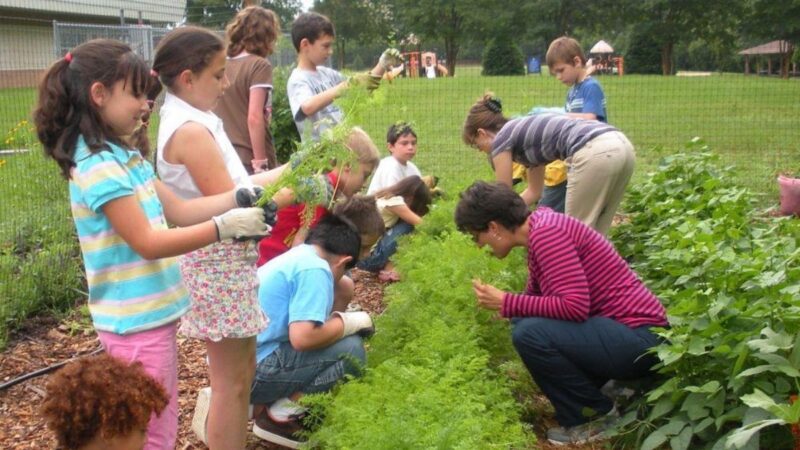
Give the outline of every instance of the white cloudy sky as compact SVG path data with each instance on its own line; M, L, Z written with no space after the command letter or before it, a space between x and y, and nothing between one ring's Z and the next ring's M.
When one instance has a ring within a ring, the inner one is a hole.
M310 9L313 5L313 0L302 0L301 2L303 11L306 11Z

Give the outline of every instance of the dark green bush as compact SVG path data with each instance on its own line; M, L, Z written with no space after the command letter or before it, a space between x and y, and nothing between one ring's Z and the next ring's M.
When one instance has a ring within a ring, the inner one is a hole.
M275 68L273 74L273 92L272 119L270 128L272 135L278 161L281 163L287 162L292 154L297 150L300 137L293 119L287 93L287 80L293 68L293 66L283 66Z
M661 49L659 44L653 36L651 31L646 26L636 26L632 32L630 40L630 46L625 57L625 72L639 74L662 74L661 61Z
M501 35L492 40L484 51L482 65L483 66L482 75L490 76L501 75L525 75L525 64L524 57L522 53L509 36Z

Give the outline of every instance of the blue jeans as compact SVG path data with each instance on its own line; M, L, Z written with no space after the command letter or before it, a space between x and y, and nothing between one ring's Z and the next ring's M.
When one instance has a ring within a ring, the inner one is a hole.
M650 374L650 368L658 361L655 356L646 352L650 348L660 343L660 338L651 332L648 326L632 329L612 319L594 316L583 322L571 322L545 318L532 317L513 319L512 341L517 351L537 384L554 406L558 423L562 426L569 427L584 423L592 419L585 412L591 411L599 415L607 413L613 406L613 401L602 394L599 388L610 379L627 380L642 378Z
M361 369L367 360L362 338L354 334L340 340L328 347L309 351L296 351L289 342L282 343L273 353L257 363L256 371L251 390L250 400L252 404L270 404L279 399L298 392L308 394L328 391L347 374L355 376L360 375Z
M545 206L550 208L559 213L564 213L565 209L566 194L568 181L566 181L554 186L544 186L541 198L538 203L538 206Z
M392 255L397 251L397 239L401 236L411 233L414 229L413 226L401 220L399 220L396 224L385 233L378 242L370 255L356 264L358 268L372 272L378 272L384 268Z

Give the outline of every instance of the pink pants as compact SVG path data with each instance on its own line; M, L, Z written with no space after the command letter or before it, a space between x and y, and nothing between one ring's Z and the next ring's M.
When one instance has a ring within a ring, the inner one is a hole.
M177 321L157 328L128 335L122 335L106 332L98 331L98 336L107 353L125 362L139 361L143 364L145 371L159 381L166 390L170 400L164 411L159 415L153 415L148 426L145 450L171 450L175 448L178 424L177 384L177 344L176 339Z

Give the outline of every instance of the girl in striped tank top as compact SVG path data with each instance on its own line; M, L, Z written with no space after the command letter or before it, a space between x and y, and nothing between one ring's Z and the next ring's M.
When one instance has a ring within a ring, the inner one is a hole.
M515 161L527 167L527 188L520 194L528 205L534 204L540 199L544 184L545 166L553 161L564 160L567 165L567 187L565 213L583 222L604 235L608 232L634 168L635 157L632 144L619 130L605 123L589 120L578 119L558 114L540 114L511 119L503 117L501 101L488 92L471 107L463 128L462 138L465 143L489 155L498 181L512 186L512 165Z
M126 362L140 361L146 371L162 384L170 398L166 409L152 418L147 429L147 449L174 449L177 432L177 365L176 322L189 308L189 296L183 284L175 256L227 238L267 234L262 208L236 208L236 193L230 190L213 197L189 201L181 200L158 180L147 158L146 133L142 131L150 112L145 96L155 80L143 59L134 53L128 45L115 40L97 39L80 45L52 65L40 85L38 103L34 116L37 133L47 156L55 160L69 184L71 207L84 262L89 293L89 309L100 340L109 354ZM182 228L169 228L168 221ZM133 143L145 144L139 150ZM127 381L114 379L113 384Z
M529 279L524 293L505 292L478 280L472 281L479 307L498 311L501 316L511 320L513 344L536 382L554 406L559 427L547 431L548 440L556 444L576 444L600 438L615 414L614 402L602 393L600 387L610 380L635 379L647 376L657 359L648 350L660 342L652 328L668 326L665 310L661 304L602 235L575 219L542 207L531 213L520 196L505 184L477 181L464 192L454 214L458 230L472 235L477 245L490 247L495 257L504 258L515 247L527 248ZM590 422L591 417L601 418Z

